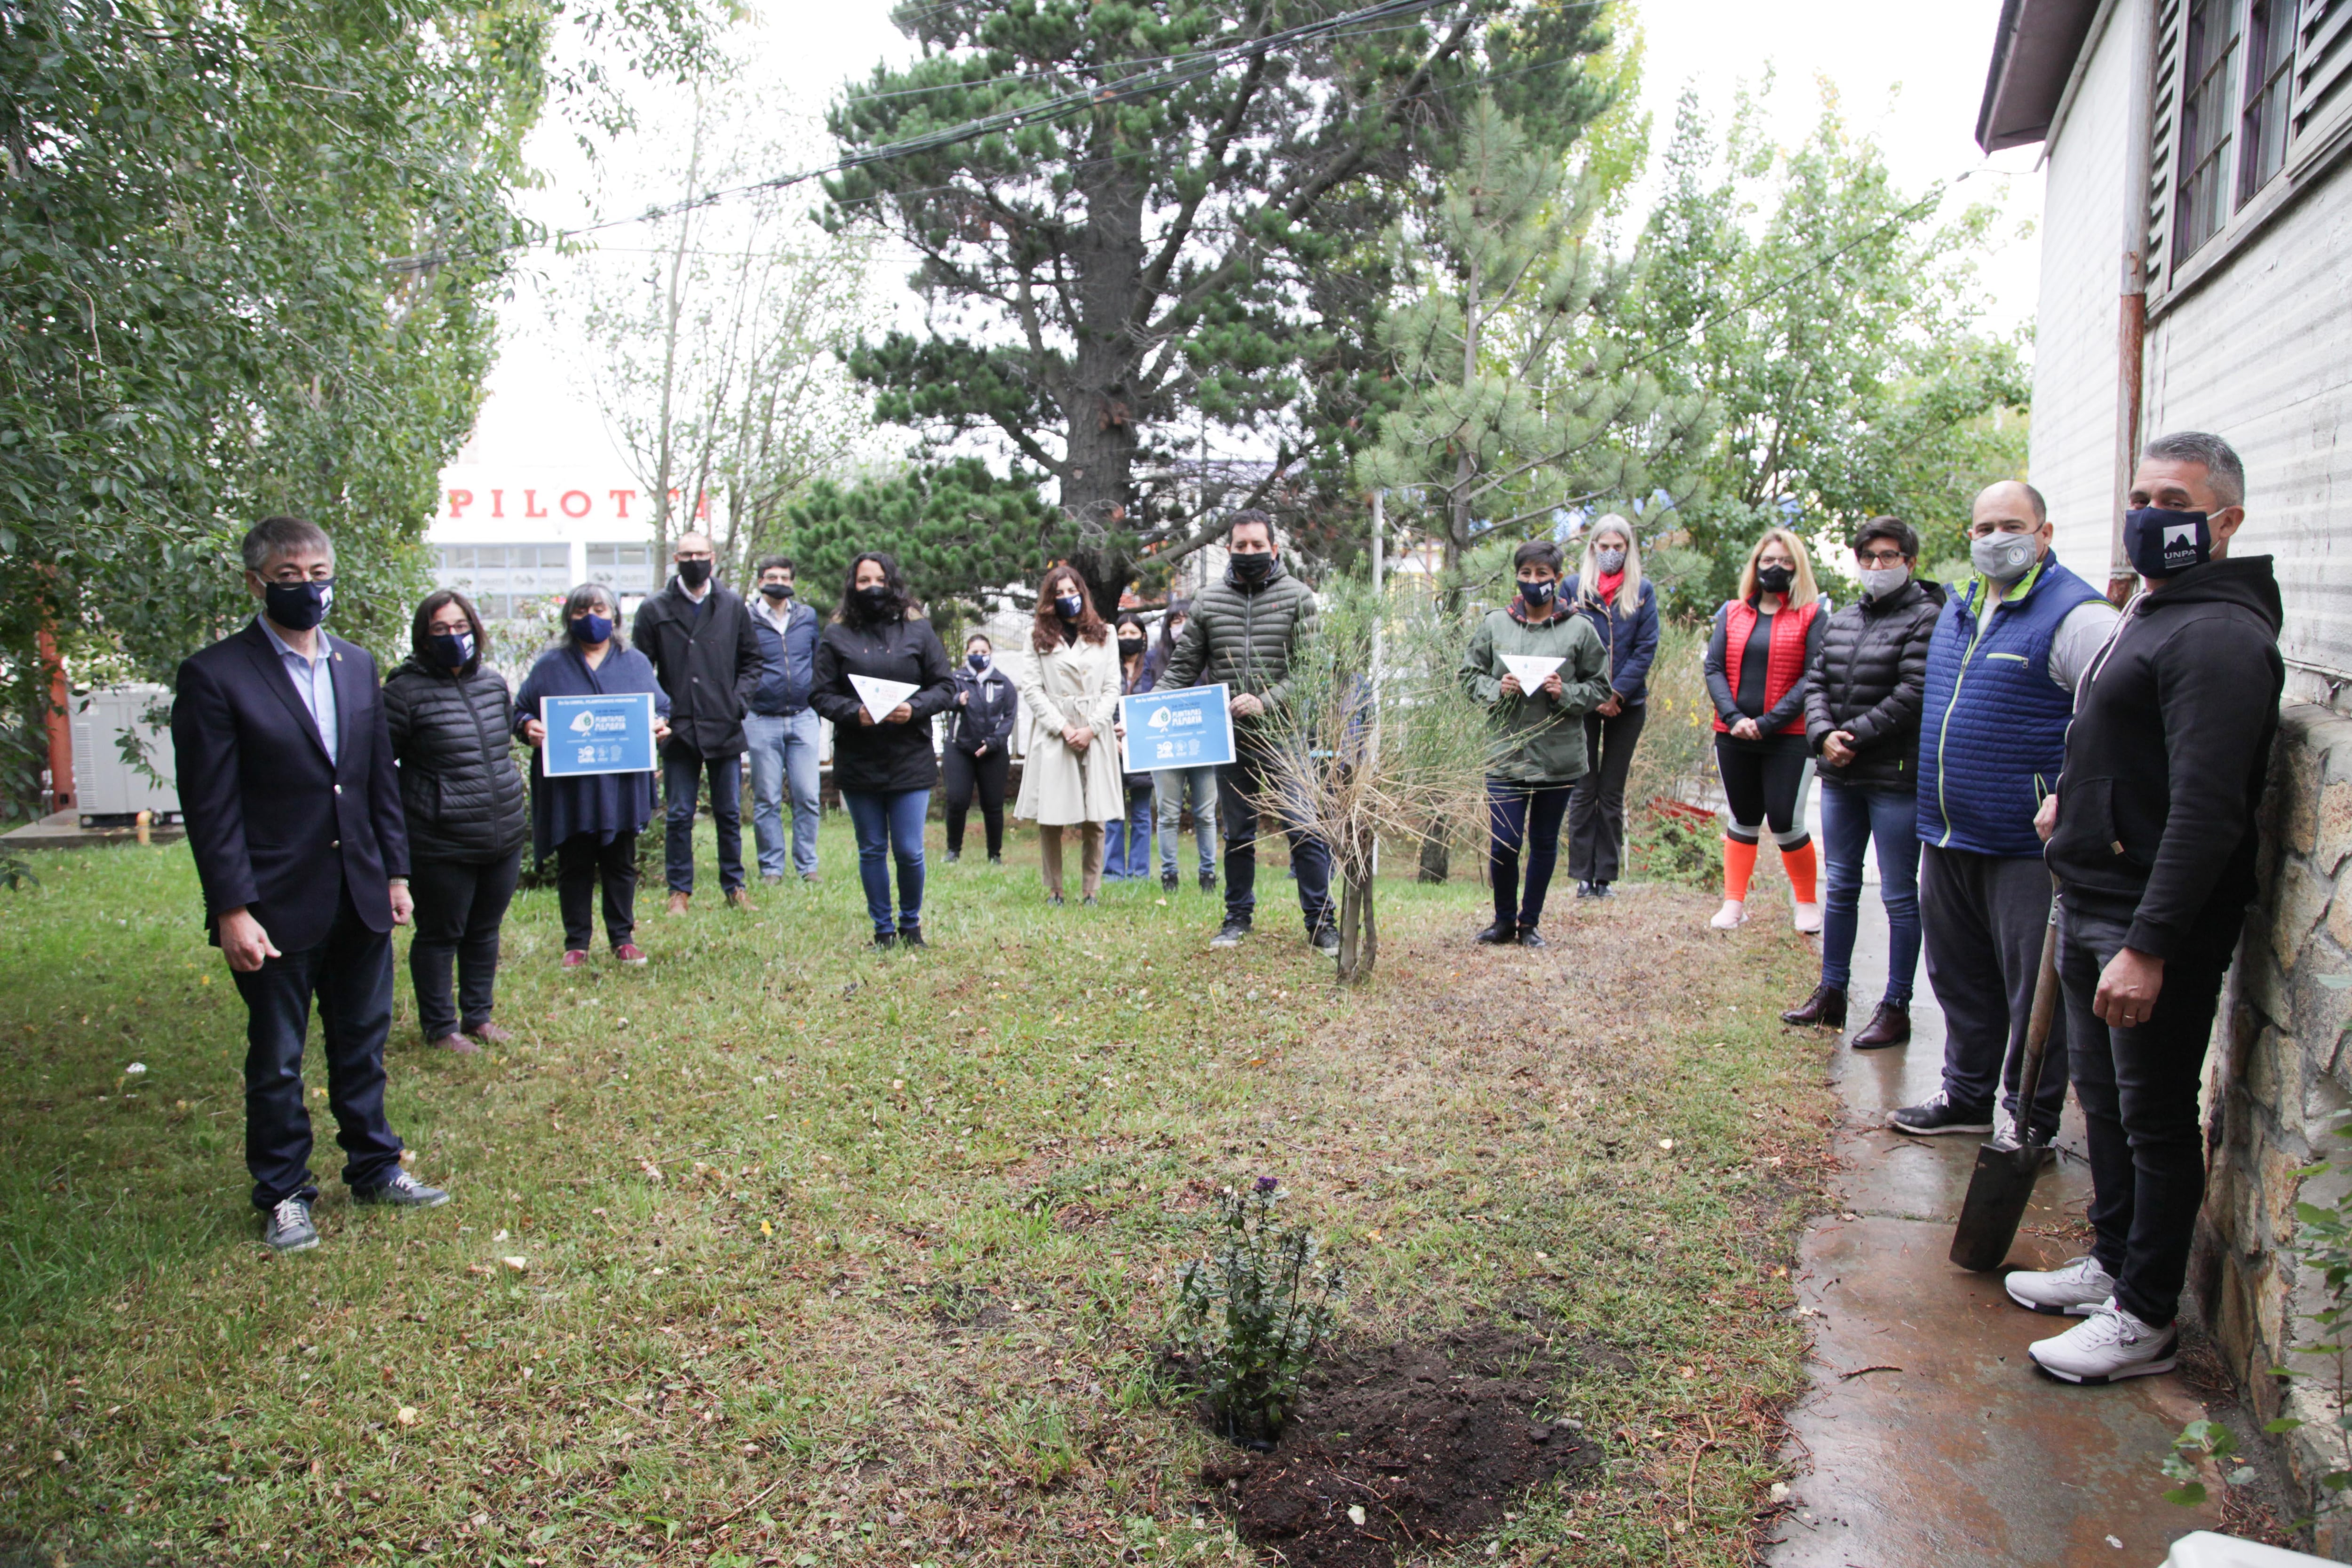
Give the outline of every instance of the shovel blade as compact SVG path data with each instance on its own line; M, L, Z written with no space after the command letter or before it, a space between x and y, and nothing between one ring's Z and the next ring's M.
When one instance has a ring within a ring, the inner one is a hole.
M2044 1159L2042 1149L2006 1147L1989 1142L1981 1145L1950 1249L1950 1260L1964 1269L1980 1272L1996 1268L2006 1259L2033 1192Z

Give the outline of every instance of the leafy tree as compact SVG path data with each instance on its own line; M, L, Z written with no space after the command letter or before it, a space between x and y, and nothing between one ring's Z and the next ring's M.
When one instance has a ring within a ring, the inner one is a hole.
M1664 162L1664 192L1639 239L1644 282L1626 318L1626 344L1673 394L1705 392L1723 406L1723 428L1697 466L1706 491L1677 513L1678 531L1663 541L1696 552L1677 558L1697 569L1675 585L1685 610L1698 610L1728 595L1746 548L1767 525L1789 521L1809 534L1841 541L1860 520L1890 511L1919 527L1927 560L1956 553L1969 497L1985 482L2021 473L2028 383L2019 339L1985 332L1976 271L1997 215L1982 205L1944 220L1940 188L1916 195L1897 188L1875 143L1850 134L1832 97L1805 144L1782 153L1758 133L1755 100L1743 95L1719 143L1695 95L1685 95Z
M231 563L236 537L260 513L292 510L315 518L339 541L339 631L387 647L404 628L437 471L469 430L494 341L490 306L509 244L524 234L510 200L524 174L520 142L552 92L595 118L604 100L597 73L551 63L562 7L511 0L463 7L429 0L158 0L139 6L24 0L0 9L0 659L10 713L37 721L47 701L38 637L48 627L79 673L168 674L177 658L248 611ZM701 21L690 0L657 0L620 16L579 13L682 63L699 47Z
M1608 87L1587 79L1583 63L1607 38L1598 3L1463 0L1387 6L1367 19L1329 0L925 0L896 14L924 54L906 69L879 68L831 111L832 131L852 155L1000 113L1024 116L989 136L855 167L829 184L831 222L872 211L922 258L912 281L933 312L928 332L892 331L851 356L883 420L920 427L933 451L977 435L1009 447L1053 484L1075 536L1069 556L1106 607L1145 562L1171 564L1214 537L1215 525L1186 503L1190 413L1230 440L1276 453L1255 490L1270 494L1307 451L1361 438L1379 399L1363 385L1362 327L1378 295L1379 240L1401 203L1454 158L1462 112L1482 85L1536 142L1560 145L1605 105ZM1349 299L1351 273L1369 265L1375 286ZM1215 68L1194 68L1209 50L1224 50Z
M789 508L784 546L793 555L803 596L822 610L833 608L851 562L864 552L887 552L898 560L916 597L928 603L942 625L953 624L961 610L1036 578L1062 531L1062 518L1040 498L1033 479L1016 466L1008 478L998 478L981 459L965 457L845 485L821 477Z
M1558 153L1534 146L1489 99L1481 99L1467 120L1463 155L1438 197L1397 231L1401 274L1415 291L1381 322L1381 337L1407 391L1356 467L1365 487L1415 491L1433 513L1448 574L1458 575L1464 555L1488 531L1507 537L1604 498L1643 497L1676 482L1657 466L1676 461L1706 433L1708 400L1695 392L1666 400L1652 374L1625 366L1626 352L1598 329L1614 323L1632 279L1632 268L1607 257L1591 232L1601 189L1596 180L1571 181Z

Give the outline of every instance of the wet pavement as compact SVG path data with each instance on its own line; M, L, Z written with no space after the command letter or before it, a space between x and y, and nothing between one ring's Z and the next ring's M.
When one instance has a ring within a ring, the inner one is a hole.
M1868 1054L1837 1047L1831 1070L1843 1101L1832 1212L1810 1228L1801 1246L1799 1300L1814 1333L1812 1387L1790 1415L1790 1504L1763 1560L1771 1568L1902 1568L2159 1564L2179 1535L2220 1526L2211 1511L2165 1503L2158 1465L2172 1436L2204 1410L2176 1373L2096 1389L2064 1385L2033 1369L2025 1347L2074 1321L2029 1313L2008 1301L1997 1274L1969 1275L1948 1262L1948 1251L1980 1137L1904 1138L1883 1129L1886 1111L1923 1099L1938 1088L1944 1024L1926 987L1923 963L1910 1046ZM2083 1217L2090 1193L2079 1119L2070 1098L2056 1167L2044 1173L2010 1259L2019 1267L2050 1267L2088 1249ZM1854 985L1858 1026L1885 981L1885 928L1874 885L1865 889Z

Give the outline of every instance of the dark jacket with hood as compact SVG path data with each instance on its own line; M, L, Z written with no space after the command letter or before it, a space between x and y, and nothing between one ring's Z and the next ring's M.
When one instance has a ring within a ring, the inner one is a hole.
M2158 958L2228 963L2256 887L2257 811L2276 727L2284 669L2275 644L2283 610L2269 556L2216 561L2177 575L2134 601L2108 645L2080 681L2059 784L2057 826L2045 854L2068 905L2130 922L2126 946Z
M1917 756L1927 652L1946 595L1941 585L1914 578L1895 593L1875 599L1866 598L1831 615L1812 662L1805 700L1806 738L1821 778L1852 787L1908 793L1916 789ZM1836 731L1850 733L1856 756L1841 768L1822 756L1823 740Z
M1641 583L1635 609L1628 612L1618 606L1613 596L1606 605L1584 595L1578 574L1570 574L1559 584L1559 599L1591 622L1601 641L1607 658L1606 673L1612 691L1622 700L1622 707L1626 710L1645 705L1647 675L1653 666L1661 637L1661 620L1654 584L1645 577Z
M519 850L528 834L524 781L512 758L513 707L504 678L473 660L455 674L430 669L412 656L384 682L383 700L408 828L412 858L493 862Z
M1312 590L1286 573L1277 556L1265 583L1253 586L1244 584L1230 562L1222 580L1206 587L1195 600L1185 630L1156 686L1162 690L1225 683L1231 694L1248 693L1261 698L1268 714L1260 718L1237 718L1234 726L1237 739L1255 730L1287 702L1292 655L1316 612Z
M933 787L939 778L929 719L951 706L956 688L947 656L929 622L909 608L879 620L835 621L823 626L816 652L811 706L834 725L834 780L840 791L864 794L891 794ZM913 684L919 689L906 700L913 714L907 723L860 723L863 705L848 678L853 675Z
M710 759L740 756L749 748L741 725L767 666L751 612L740 596L714 582L698 606L674 578L662 590L647 596L638 608L630 634L630 645L651 663L670 702L670 746Z
M1013 682L992 660L984 672L976 674L966 668L954 671L955 690L963 700L950 710L952 723L949 743L968 757L985 745L995 755L1007 755L1018 711L1018 694Z

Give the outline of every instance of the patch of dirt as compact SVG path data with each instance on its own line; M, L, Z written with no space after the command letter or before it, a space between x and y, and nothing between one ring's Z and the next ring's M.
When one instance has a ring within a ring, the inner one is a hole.
M1603 1456L1575 1426L1535 1418L1555 1365L1542 1342L1503 1330L1473 1329L1429 1342L1355 1351L1312 1376L1276 1449L1255 1457L1230 1451L1204 1465L1202 1480L1216 1489L1245 1541L1277 1550L1287 1563L1328 1568L1389 1568L1406 1549L1454 1546L1495 1526L1522 1493L1551 1478L1598 1469Z

